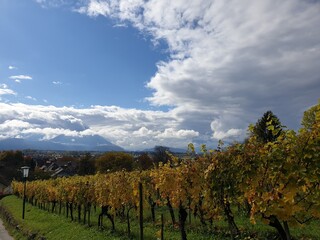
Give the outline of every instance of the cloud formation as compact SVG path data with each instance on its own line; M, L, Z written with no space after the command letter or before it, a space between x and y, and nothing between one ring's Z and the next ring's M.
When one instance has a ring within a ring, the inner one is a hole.
M57 85L62 85L62 82L58 81L53 81L52 84Z
M8 88L9 87L5 84L0 84L0 97L3 95L16 95L18 94L14 91Z
M85 109L47 107L43 106L11 105L4 105L2 110L11 114L10 109L19 113L16 119L31 124L20 132L24 134L36 133L48 138L62 132L67 135L78 134L100 134L122 147L135 149L158 144L178 146L186 145L191 140L200 143L206 143L221 139L231 140L244 138L248 124L256 121L266 110L271 110L279 117L283 124L297 130L303 111L318 101L320 89L320 13L320 1L290 0L261 1L245 0L241 1L207 0L149 0L116 1L108 0L82 0L71 6L64 0L35 0L40 4L47 7L68 6L74 11L92 17L103 16L116 22L114 26L130 24L151 37L153 42L166 41L168 48L168 59L157 64L157 71L146 85L153 93L145 99L153 106L170 106L171 110L167 112L129 109L113 106L95 106ZM19 81L30 76L18 75L23 78L9 77ZM3 123L8 119L4 118Z
M55 8L63 6L72 6L72 5L74 1L66 0L33 0L37 3L42 7L45 8Z
M25 137L25 138L37 136L38 139L50 139L62 134L68 136L84 136L97 134L102 136L116 144L129 149L139 149L150 148L161 142L167 145L184 147L196 137L200 134L192 129L182 129L176 126L177 119L172 112L150 111L145 111L134 109L126 109L114 106L94 106L85 109L81 109L70 107L60 107L36 105L14 104L0 103L0 134L1 138Z
M13 70L18 68L17 67L10 65L8 67L9 70Z
M32 80L32 77L28 75L12 75L14 76L10 76L9 79L11 79L18 83L21 83L21 81L26 80Z
M37 99L31 96L26 96L25 98L30 100L37 101Z
M319 70L320 66L320 28L315 27L320 23L320 3L313 1L287 0L283 1L240 1L182 1L160 0L144 1L140 0L126 1L89 0L79 9L80 13L93 17L100 15L124 22L130 21L133 26L152 36L154 41L165 40L169 46L170 60L157 64L158 70L146 86L155 92L147 100L154 105L168 105L173 107L186 126L191 126L197 123L206 125L194 129L204 133L211 130L213 139L243 136L244 130L250 121L254 121L270 108L290 127L297 128L299 119L304 109L317 102L320 90ZM200 115L196 123L197 117L192 115Z

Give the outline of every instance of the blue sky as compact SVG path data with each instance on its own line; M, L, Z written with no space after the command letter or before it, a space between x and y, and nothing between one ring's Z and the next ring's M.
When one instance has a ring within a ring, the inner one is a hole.
M190 141L198 145L204 143L214 147L220 138L228 142L244 139L249 123L255 123L267 110L272 110L288 128L296 130L300 127L300 120L304 111L318 102L320 89L320 28L320 1L294 0L257 1L249 0L226 2L222 0L131 0L83 0L79 1L65 0L0 0L0 139L16 137L46 140L61 135L80 137L97 134L126 149L143 149L159 145L186 147Z
M152 94L144 86L156 71L156 62L166 57L161 45L155 46L149 41L148 36L129 26L125 27L116 27L117 22L101 17L90 18L66 8L43 8L34 1L3 0L0 8L1 54L1 78L4 79L11 75L27 75L32 77L32 81L26 81L22 84L15 84L12 80L6 83L20 93L16 100L20 102L28 101L22 97L29 96L37 99L36 103L49 104L60 106L70 105L81 106L87 106L99 104L106 105L119 105L125 107L133 107L144 108L148 107L143 100L146 96ZM8 64L17 68L11 70L7 68ZM28 103L34 103L31 99Z

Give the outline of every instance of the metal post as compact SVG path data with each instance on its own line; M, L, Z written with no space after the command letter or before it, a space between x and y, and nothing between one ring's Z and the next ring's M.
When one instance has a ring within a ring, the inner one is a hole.
M26 177L24 177L24 185L23 200L23 208L22 219L24 219L25 213L25 208L26 194Z
M26 193L26 182L29 172L30 167L26 166L22 166L24 167L21 167L21 169L23 176L24 184L23 199L23 206L22 219L24 219L25 213L25 209Z

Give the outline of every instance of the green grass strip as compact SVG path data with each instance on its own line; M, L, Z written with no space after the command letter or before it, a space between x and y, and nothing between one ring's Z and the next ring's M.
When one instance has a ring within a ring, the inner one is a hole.
M25 219L22 221L22 200L17 197L12 195L4 198L0 201L0 207L8 212L12 215L11 223L13 222L16 227L10 226L3 215L3 210L1 217L10 233L15 239L23 240L28 239L65 240L110 239L119 240L124 239L128 239L126 222L116 219L116 232L110 232L111 226L109 222L105 217L104 222L105 231L99 230L97 226L98 210L95 214L92 210L91 223L91 227L77 222L77 220L72 221L63 214L50 213L40 209L27 203L26 206ZM228 234L227 225L223 220L215 222L213 226L209 226L205 227L201 226L198 219L192 218L192 225L187 225L187 231L188 239L199 240L205 240L210 239L214 240L223 239L230 239ZM255 225L251 225L246 217L236 216L237 223L243 234L239 239L270 239L274 234L273 229L266 225L261 223ZM319 221L315 221L301 228L292 228L291 232L295 239L308 240L313 240L320 239L320 234ZM159 219L155 224L149 221L145 221L144 236L145 240L157 239L160 228ZM169 214L165 214L166 223L164 235L164 239L181 240L179 230L171 227ZM131 239L138 239L139 235L139 228L136 213L133 211L131 215ZM74 216L76 219L77 215L75 210ZM146 218L149 217L146 210Z

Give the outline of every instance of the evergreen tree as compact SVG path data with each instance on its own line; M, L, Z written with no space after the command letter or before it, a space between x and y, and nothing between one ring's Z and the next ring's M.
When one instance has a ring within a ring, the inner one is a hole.
M272 113L272 111L268 111L263 114L262 118L258 120L253 130L253 134L256 135L257 139L262 142L264 143L271 142L275 141L280 135L282 131L283 127L280 121L277 116Z

